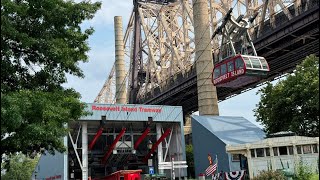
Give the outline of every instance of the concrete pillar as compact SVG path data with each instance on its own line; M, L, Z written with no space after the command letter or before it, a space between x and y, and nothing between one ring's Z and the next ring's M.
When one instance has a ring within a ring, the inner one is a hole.
M83 122L82 125L82 167L83 165L82 174L82 178L83 180L87 180L88 178L88 141L87 126L87 122Z
M125 78L126 74L125 70L124 51L123 35L122 30L122 17L120 16L115 16L114 18L115 38L115 59L116 79L116 103L119 104L125 104L127 103L126 98L126 87Z
M247 149L247 160L249 172L249 176L251 180L253 177L252 161L251 152L248 146Z
M213 68L213 62L211 49L210 38L211 40L210 33L209 18L208 11L208 7L207 0L193 0L193 13L194 23L195 45L195 54L197 77L198 103L199 111L199 115L219 115L217 94L216 89L213 85L211 81L211 75Z
M277 168L276 167L275 160L274 156L273 145L269 145L270 151L270 156L271 162L272 170L276 170ZM278 155L279 157L279 154Z
M157 157L158 155L157 159L158 158L157 164L158 163L157 167L159 167L159 163L164 162L162 161L163 159L163 151L162 144L161 142L158 146L158 152ZM156 126L157 140L160 139L160 138L162 135L161 131L162 125L159 123L157 123ZM162 169L160 170L159 168L158 173L159 174L164 174L164 170Z

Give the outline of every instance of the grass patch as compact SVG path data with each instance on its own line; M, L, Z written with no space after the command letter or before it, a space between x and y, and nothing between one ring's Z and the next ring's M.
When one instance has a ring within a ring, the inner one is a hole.
M319 174L314 174L312 175L310 180L319 180Z

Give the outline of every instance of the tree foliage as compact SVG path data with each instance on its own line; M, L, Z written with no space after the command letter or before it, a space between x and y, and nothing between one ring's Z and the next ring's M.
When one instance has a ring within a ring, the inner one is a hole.
M14 91L21 89L30 89L51 90L63 83L67 82L64 74L69 73L83 78L83 74L78 65L79 62L87 62L88 58L86 53L89 49L87 39L93 32L92 28L86 29L83 33L80 25L84 20L92 18L94 14L100 7L100 3L96 3L84 2L76 3L72 1L56 0L28 0L24 1L18 0L3 0L1 3L1 55L2 59L1 64L1 92Z
M2 0L1 5L1 117L1 154L7 154L18 152L22 152L26 154L42 149L49 150L52 154L56 148L60 152L64 150L62 137L66 135L67 129L64 125L69 122L77 119L84 114L84 107L80 100L80 94L72 89L66 89L62 87L62 84L67 82L66 73L80 77L84 76L79 66L79 62L87 62L89 57L85 54L89 51L88 38L93 32L93 28L83 29L80 26L83 21L91 19L100 7L101 3L92 3L88 1L78 3L68 0Z
M22 153L29 154L34 152L34 150L39 151L43 148L54 154L54 148L60 152L64 151L64 146L61 137L63 137L68 130L64 126L65 123L78 119L82 114L83 109L79 101L79 95L75 92L71 90L58 90L54 92L46 92L38 91L22 90L18 92L8 93L1 96L1 154L8 154L21 151Z
M1 177L2 180L27 180L31 179L32 173L37 164L38 160L39 160L39 156L38 156L34 158L33 159L29 158L22 154L15 154L17 155L13 155L7 159L9 160L2 163L1 164L2 167L6 167L6 171L4 172L2 172Z
M188 177L195 177L194 161L193 145L189 144L190 145L186 145L186 159L188 167Z
M265 130L268 134L283 131L292 131L299 135L308 136L317 136L319 133L319 57L312 55L307 57L301 64L297 66L296 70L284 80L281 81L274 86L270 83L265 87L258 91L258 94L261 94L261 99L255 110L255 115L258 121L262 123L265 127Z

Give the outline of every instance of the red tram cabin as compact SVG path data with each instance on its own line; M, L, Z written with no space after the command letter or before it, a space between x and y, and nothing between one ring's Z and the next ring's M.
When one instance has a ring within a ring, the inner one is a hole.
M269 65L264 57L244 55L238 54L238 55L222 61L216 64L213 70L212 77L212 82L215 86L220 87L229 87L234 88L241 87L254 82L258 80L263 77L266 77L269 70Z

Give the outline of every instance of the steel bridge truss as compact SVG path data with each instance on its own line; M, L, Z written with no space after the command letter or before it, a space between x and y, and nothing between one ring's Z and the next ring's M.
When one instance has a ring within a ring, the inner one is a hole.
M169 88L171 82L176 80L178 74L182 74L183 78L188 78L189 71L196 60L194 55L195 51L193 19L192 1L188 0L183 0L169 1L165 3L156 3L156 1L142 1L136 0L124 35L124 46L126 58L127 69L126 80L123 84L127 85L128 95L127 99L129 103L136 103L138 99L144 99L147 94L152 94L156 91L162 91ZM208 28L212 35L222 23L229 10L232 8L233 17L237 17L241 16L245 19L254 18L251 24L248 28L248 32L253 40L261 36L266 22L275 28L276 20L276 16L280 11L284 13L289 20L298 15L308 7L309 0L302 7L302 0L208 0L209 23ZM108 77L95 101L101 103L115 103L115 70L113 66ZM211 42L213 58L217 59L224 43L223 37L228 38L233 38L233 41L238 40L236 35L232 37L225 33L220 33L215 36ZM295 8L294 12L290 11L287 7L293 4Z

